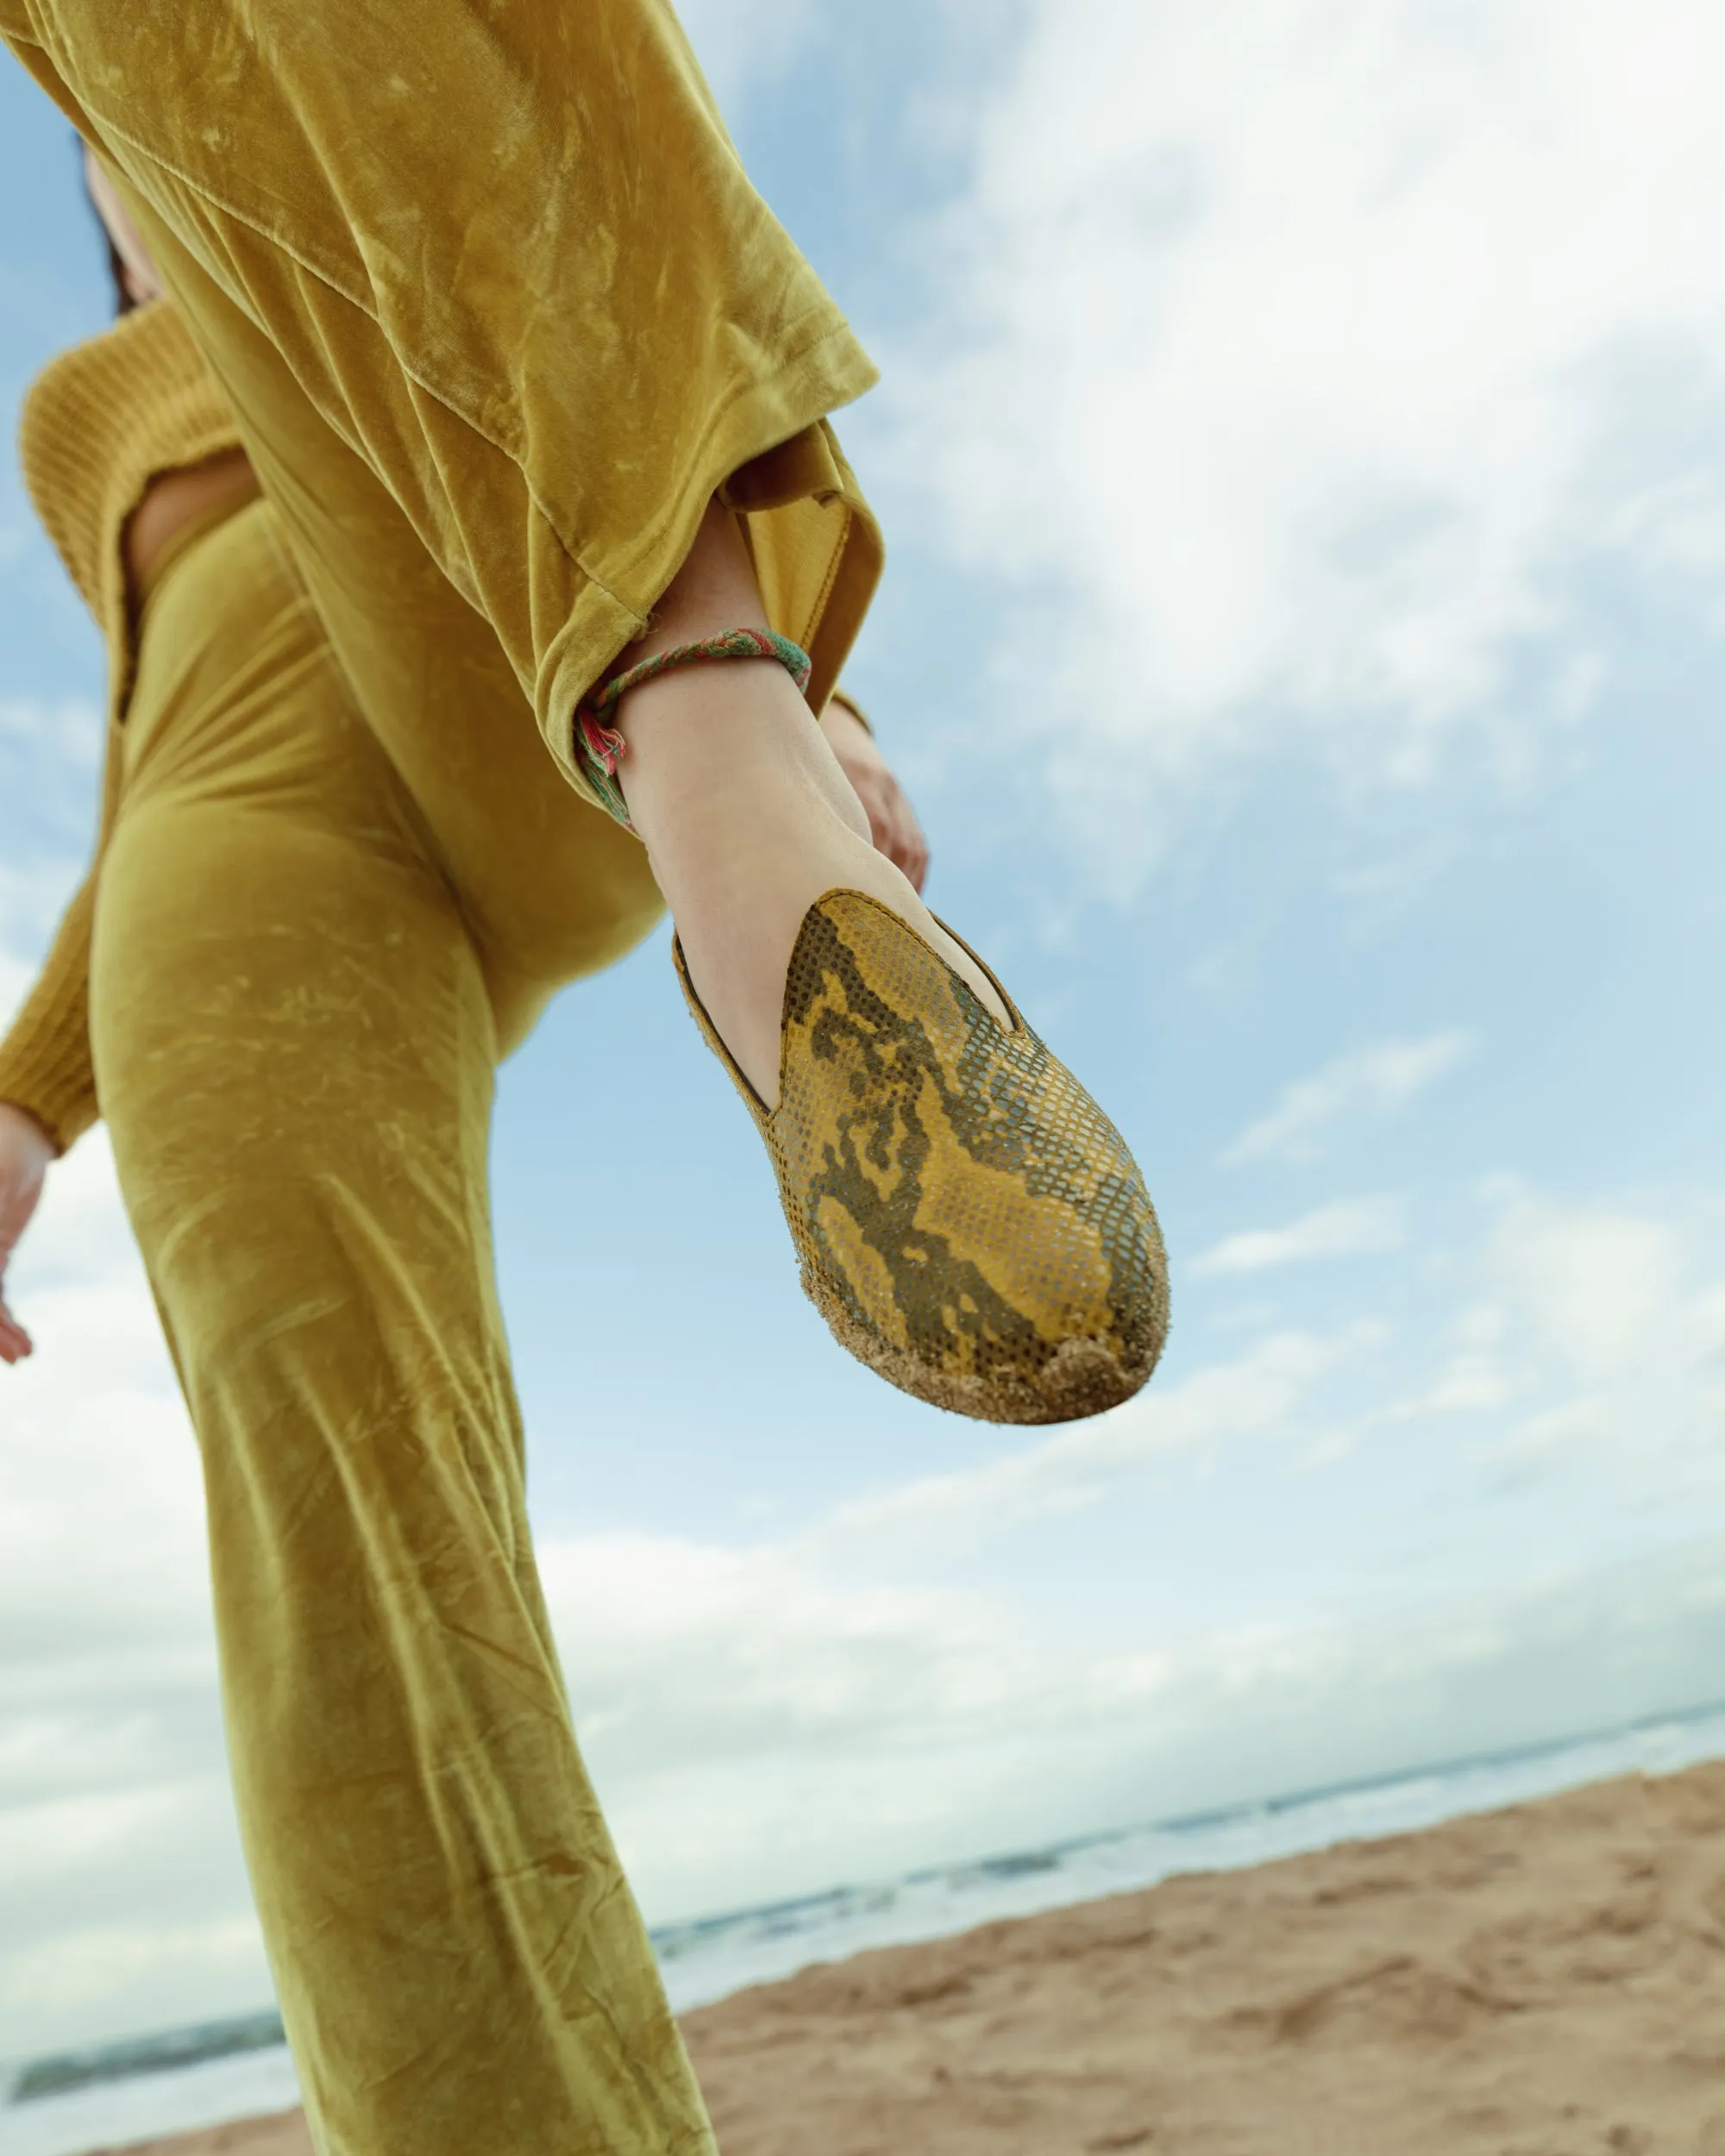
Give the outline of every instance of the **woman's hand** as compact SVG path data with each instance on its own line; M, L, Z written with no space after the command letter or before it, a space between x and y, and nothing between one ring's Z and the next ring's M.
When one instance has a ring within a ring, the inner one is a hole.
M820 719L822 730L866 812L875 847L897 866L919 893L922 889L929 864L927 843L908 800L866 727L846 705L836 699L829 702Z
M10 1103L0 1102L0 1363L15 1364L33 1353L31 1338L12 1315L4 1300L4 1272L13 1252L40 1200L47 1168L56 1156L53 1143L33 1117Z

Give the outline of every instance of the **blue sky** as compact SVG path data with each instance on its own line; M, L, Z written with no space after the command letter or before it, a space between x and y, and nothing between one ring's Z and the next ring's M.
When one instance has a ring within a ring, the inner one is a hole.
M887 370L841 430L887 523L892 567L852 674L934 837L933 904L982 950L1138 1149L1176 1268L1172 1343L1145 1398L1095 1424L1038 1434L962 1424L892 1394L840 1356L803 1301L756 1138L681 1007L662 941L565 998L503 1076L494 1161L504 1290L530 1433L533 1507L585 1743L649 1913L663 1917L1590 1726L1716 1695L1725 1637L1725 1154L1720 1128L1725 532L1725 152L1705 91L1725 62L1725 31L1675 0L1314 1L1047 0L837 9L800 0L705 0L687 15L753 172ZM66 1163L19 1276L40 1356L0 1387L0 2020L9 2049L248 2006L267 1991L222 1779L192 1454L97 1137ZM0 1004L19 992L78 868L91 814L98 652L8 471L0 481ZM58 120L16 69L0 83L0 404L103 312L103 283ZM615 1143L571 1139L574 1101L616 1103Z

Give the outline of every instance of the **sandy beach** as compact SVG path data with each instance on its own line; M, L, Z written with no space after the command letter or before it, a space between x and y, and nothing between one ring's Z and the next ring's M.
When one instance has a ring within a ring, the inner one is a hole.
M1725 2156L1725 1763L1660 1779L1625 1778L1412 1835L1354 1844L1239 1872L1181 1877L1149 1890L812 1970L691 2014L684 2023L725 2156L1076 2156L1127 2150L1170 2156ZM294 2114L150 2145L152 2156L310 2156L302 2121Z

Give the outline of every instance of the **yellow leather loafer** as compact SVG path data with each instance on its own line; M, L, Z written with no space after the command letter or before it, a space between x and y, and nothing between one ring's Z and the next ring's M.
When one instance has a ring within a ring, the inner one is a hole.
M843 1346L890 1382L938 1407L1011 1425L1057 1422L1099 1413L1132 1395L1151 1376L1167 1330L1168 1294L1164 1248L1148 1194L1125 1143L1093 1100L1000 993L1013 1024L1005 1030L932 947L894 912L861 892L834 889L809 908L792 956L784 998L778 1107L768 1112L717 1035L673 943L679 978L696 1021L750 1107L772 1160L806 1290Z

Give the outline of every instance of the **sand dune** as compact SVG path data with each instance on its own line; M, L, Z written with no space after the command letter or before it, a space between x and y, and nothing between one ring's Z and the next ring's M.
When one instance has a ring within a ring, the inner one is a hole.
M817 1969L689 2015L685 2026L725 2156L1087 2156L1105 2151L1187 2156L1725 2156L1725 1763L1661 1779L1627 1778L1407 1837L1352 1845L1233 1874L1183 1877L1150 1890ZM155 2156L310 2156L302 2123L292 2115L154 2145Z

